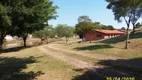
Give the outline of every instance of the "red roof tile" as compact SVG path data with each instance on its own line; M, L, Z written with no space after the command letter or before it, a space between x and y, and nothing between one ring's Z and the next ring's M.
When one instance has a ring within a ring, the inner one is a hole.
M118 30L96 30L96 31L107 34L124 34L126 33Z

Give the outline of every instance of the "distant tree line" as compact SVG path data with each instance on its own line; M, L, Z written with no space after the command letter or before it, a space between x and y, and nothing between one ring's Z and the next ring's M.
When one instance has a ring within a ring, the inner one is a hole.
M138 28L142 27L142 23L138 22L136 25L136 28ZM121 30L126 30L126 28L124 27L122 27Z
M47 41L45 42L48 42L48 38L56 38L54 37L63 38L63 36L66 40L66 44L68 42L70 37L72 37L76 34L79 35L80 39L81 37L83 42L84 41L85 35L85 34L90 33L88 34L93 34L97 28L98 29L112 30L116 29L112 26L110 25L103 25L99 22L92 22L92 20L87 16L80 16L78 19L78 24L75 25L75 29L73 26L69 26L65 24L58 24L58 25L54 27L50 25L45 27L45 28L39 31L36 31L34 34L34 36L39 38L42 40L40 41L45 40Z
M47 41L45 42L48 42L48 38L56 38L54 37L63 38L63 36L66 40L66 44L69 40L69 38L74 36L75 35L74 32L75 31L74 27L66 25L67 24L59 24L55 27L51 26L52 25L47 26L43 29L39 31L36 31L34 34L35 37L37 37L41 39L42 42L43 40L43 39Z
M136 25L136 28L138 28L142 27L142 23L138 22Z

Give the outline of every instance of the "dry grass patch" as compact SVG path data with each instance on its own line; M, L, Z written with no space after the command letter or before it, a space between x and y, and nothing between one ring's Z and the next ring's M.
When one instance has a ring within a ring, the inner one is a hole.
M98 62L98 60L93 58L88 57L77 54L70 52L66 52L58 50L52 49L48 47L45 48L52 51L53 51L57 53L67 55L67 56L75 58L82 61L87 62L91 64L93 64L97 62Z
M121 42L114 44L109 44L97 42L95 43L87 43L89 42L81 43L74 43L67 45L69 44L58 44L55 46L61 48L66 49L78 51L82 51L87 53L96 54L101 54L111 56L113 56L125 58L137 58L142 57L142 38L138 38L140 39L131 39L131 43L129 43L129 49L126 50L125 48L124 50L125 42Z
M12 80L10 79L19 80L17 79L24 80L30 80L34 78L37 78L39 80L71 80L73 77L78 75L82 73L74 71L72 70L75 69L74 66L71 65L65 62L59 60L53 57L46 55L48 54L43 53L35 47L33 47L31 48L23 49L16 52L12 52L4 53L0 54L0 59L3 59L0 62L0 74L2 79L7 80ZM17 76L19 77L14 77ZM7 77L8 76L10 77Z

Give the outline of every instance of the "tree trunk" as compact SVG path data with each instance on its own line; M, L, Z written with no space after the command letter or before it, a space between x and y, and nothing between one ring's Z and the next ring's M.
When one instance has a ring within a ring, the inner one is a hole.
M41 43L44 43L44 37L41 37Z
M27 39L27 35L23 37L24 47L27 47L26 41Z
M82 37L82 43L84 40L84 34Z
M128 45L129 35L129 29L131 20L130 19L132 15L129 17L129 20L126 20L125 16L124 19L127 25L127 29L126 42L125 49L128 49Z
M46 43L48 44L49 43L48 36L46 39Z
M133 24L133 27L132 36L135 32L136 26L134 25L136 24Z
M7 34L6 30L4 29L5 30L0 30L0 51L4 50L3 49L3 47L4 39Z
M129 27L127 27L127 30L126 41L125 49L128 49L128 45L129 37Z
M82 40L83 43L85 40L85 35L83 35Z
M4 38L2 36L0 39L0 51L4 50L3 49L3 44Z
M66 39L66 45L68 42L69 38L67 36Z

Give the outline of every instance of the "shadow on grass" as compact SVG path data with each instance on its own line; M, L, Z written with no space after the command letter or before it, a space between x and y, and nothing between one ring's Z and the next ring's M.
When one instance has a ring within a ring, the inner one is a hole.
M134 59L125 59L111 60L103 60L97 63L99 64L111 67L112 68L116 69L120 71L126 72L133 76L137 76L135 77L140 76L142 77L142 58L136 58Z
M110 44L115 44L116 43L125 41L126 37L127 36L122 35L124 36L113 37L115 38L106 39L98 42ZM130 39L133 39L142 38L142 32L136 32L135 34L131 35L130 34Z
M76 76L71 80L106 80L105 77L102 76L95 72L96 71L85 69L74 69L74 71L80 72L84 74Z
M83 72L83 74L81 75L76 76L71 80L108 80L107 77L128 77L129 75L119 72L109 67L102 67L104 68L99 68L85 69L75 69L75 71Z
M24 58L20 58L8 57L10 58L4 57L0 57L0 80L32 80L36 78L36 77L42 75L40 74L44 74L40 71L36 72L31 71L29 72L22 72L22 69L26 69L28 64L30 64L36 62L34 57Z
M29 48L38 46L43 45L41 44L39 45L31 45L26 47L22 46L15 47L4 49L0 52L2 53L6 53L13 52L21 51L20 50Z
M100 49L113 48L113 46L105 44L102 44L98 45L94 45L82 47L73 48L75 49L80 50L95 50Z
M110 79L105 79L108 77L114 78L116 77L121 78L120 80L123 78L136 78L132 80L142 80L142 66L141 61L142 63L142 58L137 58L135 59L129 59L125 60L127 59L110 60L103 60L99 62L98 61L98 65L104 65L105 67L96 68L92 69L75 69L75 71L79 71L84 73L81 75L76 76L71 80L110 80ZM111 80L114 80L112 78Z
M0 52L5 53L6 53L19 51L23 49L30 48L34 46L28 46L26 47L20 46L16 47L15 47L4 49Z

